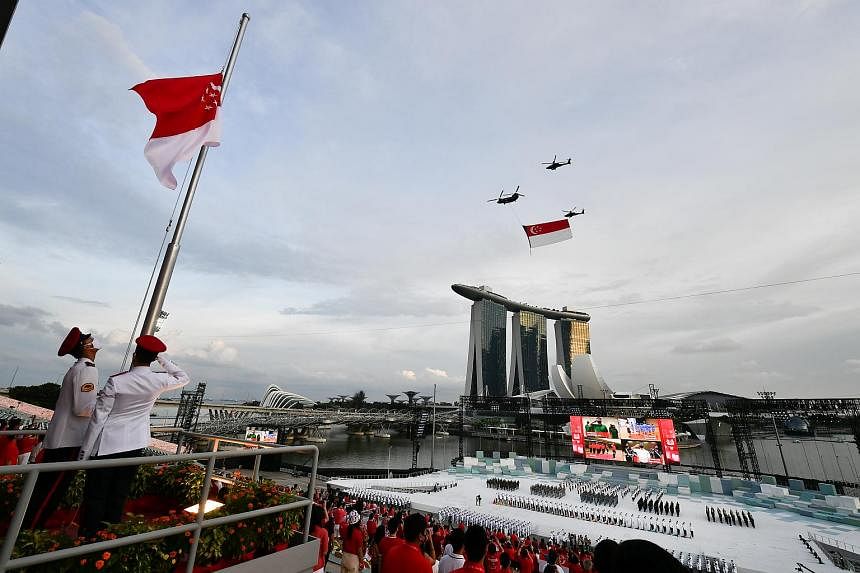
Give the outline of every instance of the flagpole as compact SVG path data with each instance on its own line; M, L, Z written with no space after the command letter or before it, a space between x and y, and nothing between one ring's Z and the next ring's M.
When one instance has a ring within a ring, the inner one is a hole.
M156 323L162 308L170 281L179 253L181 239L187 222L187 217L189 213L207 154L208 146L201 146L175 229L173 237L167 248L159 274L152 295L140 335L151 334L155 332ZM243 12L229 58L223 72L221 95L222 105L226 92L250 16L246 13Z

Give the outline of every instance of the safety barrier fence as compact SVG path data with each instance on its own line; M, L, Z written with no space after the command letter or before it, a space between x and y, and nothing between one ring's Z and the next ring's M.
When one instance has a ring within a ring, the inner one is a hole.
M0 474L24 474L24 484L5 538L0 549L0 573L13 569L33 566L156 540L169 536L191 532L193 537L188 556L186 572L191 573L195 565L200 538L203 529L292 510L305 509L302 543L307 543L309 534L312 502L320 450L315 445L283 446L184 431L176 428L153 428L153 433L169 433L184 438L208 442L209 452L142 457L0 466ZM21 529L26 509L30 502L38 476L44 473L174 463L195 462L205 466L206 472L201 490L195 522L103 541L12 559L12 552ZM229 515L206 519L204 509L209 493L217 460L254 456L255 460L252 479L257 480L262 456L281 456L286 454L312 454L313 460L306 496L289 503ZM44 434L44 430L17 430L0 432L0 435ZM242 446L247 449L218 452L222 444ZM184 440L180 439L177 451L181 449ZM254 453L249 452L247 448L255 448Z

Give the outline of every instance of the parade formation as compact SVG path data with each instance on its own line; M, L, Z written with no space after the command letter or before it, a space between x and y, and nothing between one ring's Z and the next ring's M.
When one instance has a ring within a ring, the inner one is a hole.
M564 498L566 491L564 484L555 485L543 483L530 485L530 491L532 495L536 495L544 497L559 498Z
M747 510L728 509L719 507L715 509L714 507L706 506L706 515L709 522L717 522L733 526L742 526L755 528L755 521L751 513Z
M694 537L692 523L651 516L647 518L626 512L571 504L539 498L533 498L508 494L498 494L494 500L493 504L588 521L681 537Z
M494 531L501 531L507 534L515 534L520 537L531 536L535 529L531 522L523 520L491 515L472 510L453 507L444 507L438 513L438 517L442 522L454 527L461 523L467 525L478 525Z

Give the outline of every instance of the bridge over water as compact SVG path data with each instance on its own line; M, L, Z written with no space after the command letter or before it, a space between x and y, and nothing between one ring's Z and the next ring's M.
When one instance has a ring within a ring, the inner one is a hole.
M301 433L305 431L337 425L346 425L350 430L392 428L410 431L423 420L427 423L432 415L432 406L416 406L401 408L371 407L358 408L292 409L276 409L258 406L228 405L217 403L202 403L200 409L208 414L208 419L200 421L197 426L198 431L220 435L231 435L244 434L246 427L276 427ZM436 421L438 427L459 424L459 413L456 407L436 406ZM175 401L159 401L158 405L176 405Z

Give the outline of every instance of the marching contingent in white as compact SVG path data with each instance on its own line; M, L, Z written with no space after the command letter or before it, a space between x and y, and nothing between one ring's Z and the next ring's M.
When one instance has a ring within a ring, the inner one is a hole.
M396 508L405 508L410 506L410 500L407 495L381 490L366 488L350 488L345 491L346 494L355 499L359 499Z
M448 506L441 509L438 514L441 521L455 527L460 523L467 525L478 525L494 531L503 531L506 535L515 534L520 537L531 536L535 531L533 524L528 521L486 514L471 510Z
M673 550L669 552L686 567L694 571L709 573L738 573L738 569L733 560L729 561L723 559L702 554L693 554L686 552Z

